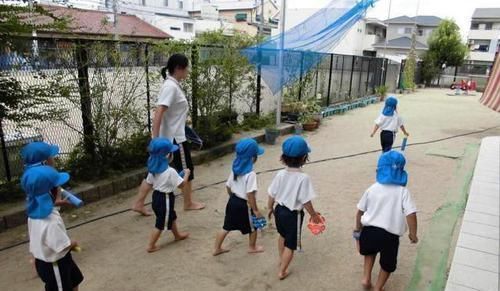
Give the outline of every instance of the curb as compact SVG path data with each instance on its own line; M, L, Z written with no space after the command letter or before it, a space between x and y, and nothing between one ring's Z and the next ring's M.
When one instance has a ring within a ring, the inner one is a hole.
M147 173L146 167L128 172L122 174L118 177L76 187L71 191L79 196L86 203L92 203L108 197L110 197L139 186ZM220 145L205 151L193 152L192 155L193 165L199 165L214 160L225 155L233 152L237 139L233 139ZM27 222L27 217L24 209L0 217L0 233L7 229L26 224ZM279 127L280 135L286 135L292 133L294 129L294 125L284 124ZM265 141L265 134L261 132L252 134L248 136L254 139L259 143ZM62 207L61 212L67 211L69 209Z

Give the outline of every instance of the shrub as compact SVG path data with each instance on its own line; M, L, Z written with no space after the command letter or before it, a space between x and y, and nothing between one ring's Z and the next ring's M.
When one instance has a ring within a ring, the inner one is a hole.
M232 128L220 122L218 116L200 116L198 124L195 129L198 134L203 141L203 148L210 148L220 144L231 139L232 135Z

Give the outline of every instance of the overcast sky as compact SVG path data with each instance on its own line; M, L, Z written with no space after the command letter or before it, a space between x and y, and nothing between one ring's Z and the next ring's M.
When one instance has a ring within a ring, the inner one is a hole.
M434 15L443 18L451 18L455 20L460 27L462 35L465 39L470 26L470 20L475 8L500 8L500 0L415 0L392 0L391 13L391 18L397 16L406 15L411 17L416 15L418 1L420 2L418 13L420 15ZM320 8L332 1L330 0L287 0L287 8ZM389 0L380 0L376 3L374 8L369 9L367 16L378 18L383 20L387 19L389 3ZM279 4L282 0L277 0Z

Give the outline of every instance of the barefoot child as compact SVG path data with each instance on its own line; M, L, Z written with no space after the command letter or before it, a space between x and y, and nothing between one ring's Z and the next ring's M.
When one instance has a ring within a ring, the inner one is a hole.
M381 129L380 140L383 153L391 150L394 142L395 136L399 127L407 137L409 134L404 127L402 118L398 114L397 109L397 104L398 102L396 98L391 96L392 97L387 98L382 112L375 121L375 125L373 131L370 136L373 137L379 128Z
M312 184L308 175L302 172L301 168L307 162L310 149L305 140L300 136L294 136L289 138L283 143L281 161L288 167L277 173L268 189L269 197L268 203L269 219L274 212L277 230L280 235L278 243L278 247L280 262L278 277L281 280L289 276L288 267L294 255L294 251L301 248L301 231L304 214L303 208L305 208L312 218L314 223L322 223L320 214L314 210L311 200L316 197ZM273 212L273 207L276 202L277 205Z
M259 253L264 251L263 246L256 246L257 232L252 222L252 215L258 218L263 217L260 212L256 203L257 183L257 176L253 169L253 165L257 160L257 156L264 154L264 149L258 146L257 142L254 139L246 138L239 141L236 147L236 158L233 162L232 171L226 183L226 187L229 198L226 208L223 230L217 234L213 255L216 256L230 251L222 248L223 242L229 232L234 230L238 230L243 234L249 234L249 248L248 253Z
M64 223L60 215L57 207L54 207L54 202L60 198L60 186L66 183L69 179L68 173L60 173L51 167L43 165L41 166L33 167L26 170L21 179L21 186L27 195L28 230L30 239L29 252L34 256L36 269L38 275L45 284L45 290L52 291L62 291L78 290L78 286L83 280L83 275L73 260L71 254L71 250L76 248L78 245L75 241L71 241L68 237ZM57 189L55 197L52 190L52 189Z
M182 188L186 183L189 178L189 169L185 170L184 178L181 178L175 169L169 167L168 159L172 157L172 153L179 149L177 145L173 145L167 138L154 138L150 143L148 149L150 155L148 159L147 167L149 172L146 180L148 184L153 185L152 207L156 217L155 230L152 232L147 251L152 252L158 251L160 247L155 245L166 225L168 230L171 230L176 240L185 240L190 234L179 232L176 222L177 216L174 209L175 201L175 196L173 192L177 188Z
M371 289L371 274L377 253L380 253L380 262L381 269L375 287L376 291L383 290L386 282L392 272L396 270L399 239L406 231L406 223L409 227L409 238L412 243L418 243L416 208L411 198L410 191L406 188L407 182L407 174L404 168L406 160L400 152L390 151L381 155L378 162L377 171L377 182L366 191L357 205L356 226L353 234L354 238L359 239L360 254L364 256L364 274L362 285L367 289Z

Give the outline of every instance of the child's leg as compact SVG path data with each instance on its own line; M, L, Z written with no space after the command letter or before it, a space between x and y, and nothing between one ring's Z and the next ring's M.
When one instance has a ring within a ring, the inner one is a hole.
M176 222L175 220L172 224L171 230L174 236L176 241L183 240L189 237L189 233L185 232L179 232Z
M390 273L385 271L381 268L379 274L374 290L376 291L380 291L384 290L384 287L390 275Z
M285 246L284 243L285 243L285 239L280 235L279 238L278 243L279 259L279 263L281 267L281 262Z
M364 274L362 282L363 287L369 290L372 286L371 281L371 276L376 257L376 255L368 255L364 256Z
M213 256L216 256L225 253L230 251L227 249L223 249L222 246L224 240L229 232L225 230L223 230L217 234L216 237L215 245L215 249L213 253Z
M152 252L154 252L160 249L157 245L156 247L156 242L157 242L162 232L161 230L155 228L152 233L150 237L150 240L147 251L151 253Z
M260 253L264 251L264 249L263 247L259 245L259 246L256 245L257 235L257 230L255 230L249 234L249 249L248 253L254 254L255 253Z
M280 270L278 276L280 280L281 280L285 279L288 275L288 267L292 259L293 259L294 251L290 249L287 247L285 247L283 252L282 255L280 267Z

